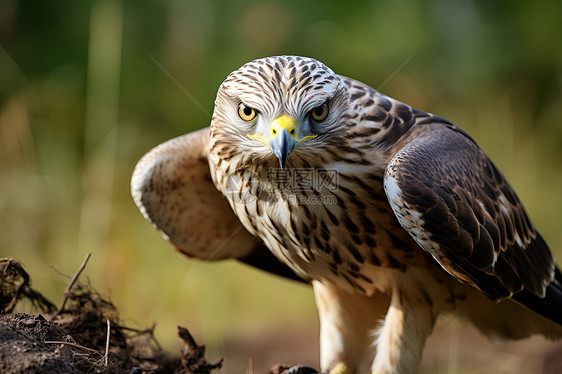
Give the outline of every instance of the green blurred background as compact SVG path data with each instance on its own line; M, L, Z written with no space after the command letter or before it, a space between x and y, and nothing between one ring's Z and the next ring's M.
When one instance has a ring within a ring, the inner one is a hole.
M307 287L265 275L236 263L203 263L178 256L137 211L129 194L129 180L136 161L152 147L165 140L208 125L217 88L228 73L250 60L268 55L293 54L315 57L339 73L362 81L414 107L441 115L471 133L517 189L533 220L558 257L562 259L562 181L560 162L562 155L562 1L423 0L419 1L218 1L196 0L62 1L0 0L0 256L11 256L25 263L36 288L58 301L67 282L48 266L71 275L88 251L94 254L85 272L99 291L112 297L127 322L140 327L157 322L157 335L167 348L177 349L175 325L185 325L209 347L212 358L227 354L228 373L241 373L253 367L248 358L227 348L242 337L256 342L265 335L275 341L275 334L294 333L294 342L281 343L288 351L300 341L316 341L317 321L312 293Z

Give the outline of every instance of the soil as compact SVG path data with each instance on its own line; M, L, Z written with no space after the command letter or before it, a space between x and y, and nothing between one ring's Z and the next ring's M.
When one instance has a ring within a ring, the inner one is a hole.
M197 344L186 328L178 327L178 335L184 344L181 355L173 355L160 348L152 333L153 329L137 330L122 325L116 308L111 301L101 296L89 285L77 282L78 276L86 264L87 258L66 289L60 309L31 287L29 275L25 271L22 265L13 259L3 258L0 262L0 372L5 374L18 373L126 373L131 374L152 373L207 374L218 371L222 366L222 360L216 363L210 363L205 358L205 346ZM23 299L29 299L41 313L32 315L24 313L11 314L15 307Z

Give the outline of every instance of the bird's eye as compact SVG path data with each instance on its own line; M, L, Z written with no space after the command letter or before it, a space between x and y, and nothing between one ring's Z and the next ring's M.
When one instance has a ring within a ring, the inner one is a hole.
M248 107L241 103L238 108L238 113L241 119L247 122L251 122L255 119L257 115L257 111L255 109Z
M321 121L325 120L328 115L329 111L328 105L329 104L325 103L324 104L320 106L313 109L310 113L311 116L313 120L317 121Z

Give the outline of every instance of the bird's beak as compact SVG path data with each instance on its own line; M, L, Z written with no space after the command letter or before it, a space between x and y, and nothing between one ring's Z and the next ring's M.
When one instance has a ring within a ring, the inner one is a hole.
M274 120L271 125L271 130L272 138L268 143L274 154L279 160L281 169L284 169L287 158L294 149L298 143L295 139L296 128L296 124L294 119L286 115L282 115Z

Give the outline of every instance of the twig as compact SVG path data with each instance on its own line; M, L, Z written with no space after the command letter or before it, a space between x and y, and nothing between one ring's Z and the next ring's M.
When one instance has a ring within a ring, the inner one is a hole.
M85 350L89 352L95 353L100 355L102 354L98 351L81 345L75 343L62 341L45 341L42 343L49 344L59 344L68 345L77 348Z
M120 330L129 331L136 333L138 335L149 334L151 340L156 346L159 350L163 350L160 344L156 338L154 334L155 324L153 324L150 328L144 329L142 330L125 326L121 325L115 325L114 323L114 328L116 328Z
M61 313L64 309L68 300L68 299L71 295L71 290L81 273L84 269L92 253L88 253L82 262L79 268L72 278L71 279L64 291L64 295L63 298L62 303L58 311L57 311L52 315L51 320L52 320Z
M110 337L110 321L111 320L107 319L107 335L105 351L104 360L104 364L107 368L108 364L108 356Z
M133 332L139 335L146 334L153 334L153 333L155 326L153 325L152 327L141 330L136 328L126 326L117 324L114 323L114 328L119 328L117 329Z

